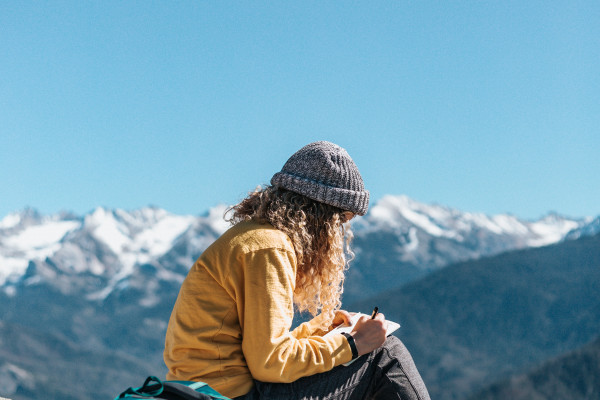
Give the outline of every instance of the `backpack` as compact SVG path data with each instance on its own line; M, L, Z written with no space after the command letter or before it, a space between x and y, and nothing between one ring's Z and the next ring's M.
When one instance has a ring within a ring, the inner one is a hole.
M207 384L203 382L185 381L162 381L154 376L149 376L141 387L136 388L130 387L113 400L126 399L155 399L178 400L230 400L229 398L222 395L213 389Z

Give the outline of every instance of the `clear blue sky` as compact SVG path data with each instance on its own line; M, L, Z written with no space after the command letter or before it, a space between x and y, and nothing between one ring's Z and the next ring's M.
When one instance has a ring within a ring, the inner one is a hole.
M258 184L266 183L292 153L313 140L330 140L346 148L357 164L374 201L386 194L405 194L419 201L490 214L509 212L523 218L536 218L550 211L576 217L600 215L600 1L361 1L283 1L259 2L197 1L104 1L0 2L0 216L31 206L46 214L67 210L82 214L98 206L131 210L153 204L175 213L198 214L219 203L234 204Z

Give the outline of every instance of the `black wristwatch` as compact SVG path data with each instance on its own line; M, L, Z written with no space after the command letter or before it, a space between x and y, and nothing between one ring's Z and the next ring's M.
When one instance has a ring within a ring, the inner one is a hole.
M345 336L350 346L352 353L352 360L358 358L358 352L354 338L349 333L345 332L341 333Z

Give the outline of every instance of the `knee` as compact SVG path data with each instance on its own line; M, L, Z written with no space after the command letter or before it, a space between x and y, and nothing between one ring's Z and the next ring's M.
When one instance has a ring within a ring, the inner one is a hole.
M401 398L429 400L430 398L427 389L411 355L402 341L398 338L394 336L389 336L384 344L382 353L386 354L389 369L384 370L388 379L395 379L399 383L400 390L403 394Z
M412 357L410 353L402 341L397 337L393 335L389 335L386 339L383 346L384 352L391 358L395 359L399 361L412 361Z
M389 335L386 339L383 346L385 348L389 350L387 351L397 352L401 352L408 351L402 341L397 337L393 335Z

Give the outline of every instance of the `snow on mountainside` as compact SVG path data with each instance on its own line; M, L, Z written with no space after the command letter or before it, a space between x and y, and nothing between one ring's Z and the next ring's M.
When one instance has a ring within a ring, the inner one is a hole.
M22 213L13 213L4 218L0 223L0 285L4 283L6 279L12 276L18 277L24 274L29 260L42 259L52 255L60 248L60 241L67 233L79 227L80 222L76 220L63 219L58 216L42 217L29 209Z
M521 220L514 216L505 214L490 216L459 211L454 209L437 205L426 205L413 200L406 196L393 196L389 195L384 197L372 207L368 215L361 221L357 222L356 229L361 230L370 230L389 229L402 231L409 227L420 230L432 237L448 238L461 242L467 240L469 236L478 231L485 231L500 236L509 236L521 238L523 247L538 247L558 242L569 232L582 226L592 219L568 219L555 214L551 214L537 221L530 222Z
M122 210L109 210L99 207L82 218L66 215L42 216L32 210L10 214L0 221L0 286L9 283L17 281L24 276L31 261L42 260L58 256L62 262L58 267L65 273L90 273L94 275L103 275L111 268L101 261L109 255L118 262L116 277L123 277L131 273L134 266L150 262L170 251L176 239L200 221L204 223L217 233L222 233L228 225L222 220L224 206L213 208L206 217L183 216L172 214L158 208L145 208L130 212Z
M181 281L197 256L229 226L223 219L225 206L214 207L206 216L175 215L158 208L145 208L133 211L97 209L82 217L67 214L43 216L32 210L9 214L0 221L0 285L8 295L14 295L19 285L34 285L43 281L57 288L63 293L84 293L88 299L103 300L117 289L133 288L139 281L129 279L152 271L153 286L160 281ZM347 280L347 294L361 294L365 284L378 289L382 285L398 285L421 276L426 272L454 262L495 254L509 250L547 245L563 240L570 231L573 236L593 234L598 231L591 218L571 219L551 214L537 221L524 221L510 215L490 216L465 212L443 206L422 204L405 196L386 196L374 205L366 216L352 221L355 234L354 249L357 256ZM147 303L153 302L151 290L147 289ZM383 276L389 278L379 283Z
M573 219L551 214L536 221L527 221L508 214L489 216L478 213L469 213L438 205L423 204L405 196L386 196L372 206L365 218L357 219L353 226L355 234L354 245L356 257L346 279L344 297L352 301L373 295L379 291L399 286L422 277L429 272L449 264L498 254L507 251L552 244L562 240L568 233L585 227L591 222L590 218Z
M568 233L565 237L566 240L574 240L584 236L593 236L600 233L600 217L597 217L592 221L583 225L583 226Z

